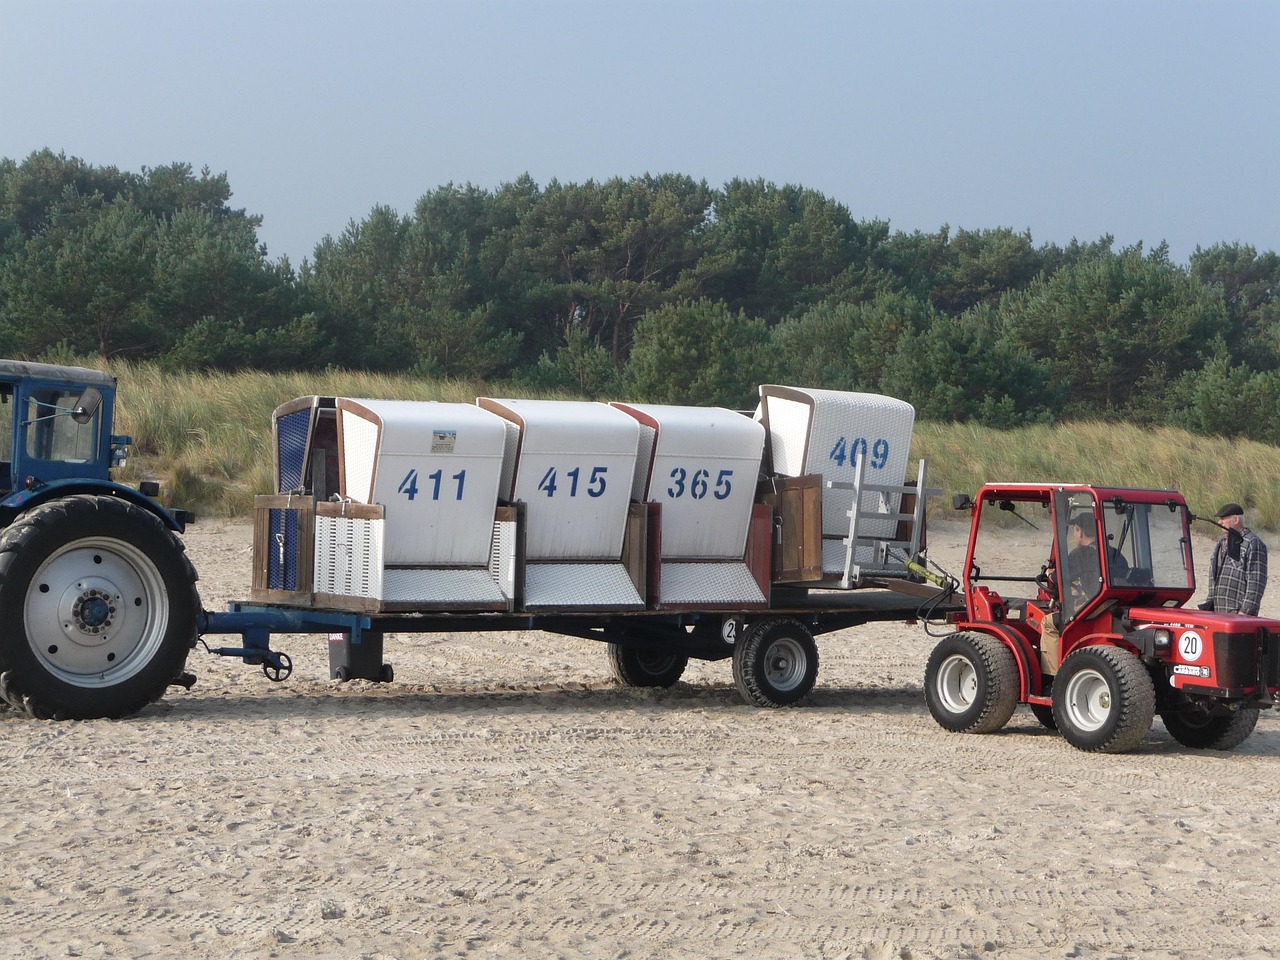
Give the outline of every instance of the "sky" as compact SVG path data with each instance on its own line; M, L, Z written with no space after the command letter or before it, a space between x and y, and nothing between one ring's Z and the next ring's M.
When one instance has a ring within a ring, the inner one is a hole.
M316 244L384 205L409 215L420 196L451 182L492 190L527 173L540 185L677 172L718 187L736 177L802 185L846 205L857 220L885 219L893 230L1028 229L1036 245L1114 236L1116 247L1166 242L1175 262L1220 241L1280 251L1280 4L1269 0L901 0L361 0L0 0L0 156L20 160L45 146L93 164L135 171L179 161L229 176L233 206L263 217L259 235L271 258L310 259Z

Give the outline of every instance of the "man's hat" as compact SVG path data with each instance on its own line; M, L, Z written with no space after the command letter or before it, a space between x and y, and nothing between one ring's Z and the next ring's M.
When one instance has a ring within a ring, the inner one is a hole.
M1222 506L1215 516L1218 518L1222 518L1230 516L1234 516L1243 515L1244 511L1242 507L1238 504L1233 502L1229 502Z

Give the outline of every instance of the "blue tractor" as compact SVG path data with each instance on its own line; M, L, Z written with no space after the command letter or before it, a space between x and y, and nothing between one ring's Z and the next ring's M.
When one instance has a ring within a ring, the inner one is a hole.
M0 359L0 699L36 717L64 719L130 715L163 695L168 685L191 683L184 664L196 640L200 602L195 588L196 574L179 536L190 516L157 503L158 487L144 483L139 490L112 481L111 470L123 464L130 439L112 434L116 380L106 372Z

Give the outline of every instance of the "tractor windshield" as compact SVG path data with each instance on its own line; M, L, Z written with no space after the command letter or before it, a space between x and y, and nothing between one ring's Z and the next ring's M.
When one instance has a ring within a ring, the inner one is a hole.
M84 417L77 417L82 389L53 389L35 389L30 394L25 425L27 429L26 440L27 454L34 459L43 461L88 462L96 459L99 430L98 417L95 410L86 422L78 422Z
M994 500L983 504L979 514L973 564L969 572L969 580L975 586L985 586L997 592L1013 606L1037 597L1040 591L1038 580L1042 567L1048 566L1053 557L1053 525L1048 502L1026 501L1013 502Z
M1103 514L1107 540L1112 551L1124 559L1127 569L1123 572L1113 568L1109 574L1113 586L1181 590L1194 587L1194 574L1190 558L1190 543L1183 509L1165 504L1115 502L1104 504Z

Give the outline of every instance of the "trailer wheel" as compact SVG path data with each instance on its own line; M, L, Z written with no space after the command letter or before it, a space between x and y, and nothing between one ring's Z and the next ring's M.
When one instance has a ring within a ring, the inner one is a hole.
M198 600L194 585L196 575L179 540L149 511L116 497L80 495L44 503L22 516L0 535L0 692L7 701L36 717L60 719L116 718L133 713L162 696L169 684L183 672L187 654L195 641Z
M751 624L740 641L735 645L733 655L733 675L738 690L749 703L764 707L780 707L795 703L808 694L815 684L818 670L818 651L813 636L803 624L793 618L767 618Z
M1053 714L1059 730L1071 745L1083 751L1117 753L1137 748L1149 731L1154 717L1155 691L1151 677L1144 665L1132 654L1119 648L1107 646L1092 646L1075 651L1066 658L1054 682L1053 695Z
M998 639L984 634L958 633L944 638L933 650L926 664L925 679L926 703L936 722L947 731L968 733L991 733L1003 728L1011 717L1019 702L1018 669L1013 653Z
M1239 745L1251 735L1256 725L1259 714L1259 708L1246 708L1218 713L1182 698L1179 704L1161 710L1159 715L1170 735L1179 743L1187 747L1205 749L1230 750Z
M610 642L608 646L608 657L613 676L621 685L629 687L672 687L680 678L688 665L688 656L634 646L629 644Z

